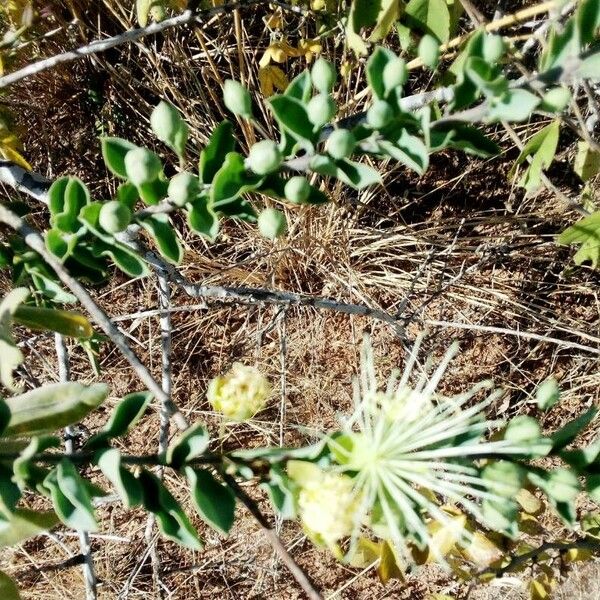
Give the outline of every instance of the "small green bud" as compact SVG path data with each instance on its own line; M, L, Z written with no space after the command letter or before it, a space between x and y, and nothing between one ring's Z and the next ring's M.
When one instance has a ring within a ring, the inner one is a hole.
M509 461L500 460L489 464L482 470L482 478L486 483L489 491L500 496L509 498L515 496L521 488L525 477L525 473L522 467Z
M436 38L426 33L420 40L418 48L418 55L422 62L432 70L436 68L439 60L439 44Z
M534 442L539 440L541 436L541 430L538 421L532 417L526 415L522 415L514 418L509 421L506 427L504 435L504 439L517 443L526 442Z
M570 101L572 96L570 90L566 87L560 86L562 87L556 87L549 90L544 94L540 108L548 112L557 113L562 111L566 108Z
M150 119L150 123L153 131L159 140L170 146L179 154L183 154L187 140L189 131L189 127L183 120L178 110L173 106L167 102L161 101L155 108L152 113Z
M500 35L490 34L491 35L486 35L483 41L483 58L488 64L493 65L502 57L505 49L505 43Z
M161 171L162 167L161 161L155 153L143 148L135 148L126 153L124 161L126 173L129 179L134 185L138 186L155 181Z
M168 190L168 199L174 204L179 207L183 207L188 203L193 201L198 196L200 188L199 187L199 179L191 173L184 171L174 176L169 183Z
M548 478L546 490L549 496L559 502L569 502L575 499L581 488L577 477L571 470L564 468L556 468L551 471Z
M246 88L240 83L237 81L229 79L225 81L223 91L223 97L225 106L234 114L248 118L252 118L252 103L250 94Z
M305 202L310 195L311 187L307 179L302 176L293 176L286 182L284 190L286 199L296 204L301 204Z
M317 127L321 127L330 121L336 113L337 108L335 102L329 94L318 94L310 100L307 106L307 112L309 120Z
M263 140L253 145L250 149L249 155L247 159L247 165L253 172L259 175L265 175L278 169L283 159L282 155L276 143L271 140Z
M258 225L261 235L269 239L273 240L285 234L287 230L287 223L285 215L279 210L272 208L268 208L261 212L258 218Z
M311 79L315 88L322 94L326 94L330 93L334 86L337 78L337 74L333 65L322 57L320 57L315 62L311 71Z
M560 390L557 381L553 378L548 378L537 387L536 394L536 398L538 406L541 410L546 410L552 407L559 400L560 394Z
M332 132L327 141L326 145L326 149L330 156L335 159L340 160L351 155L356 145L356 140L354 135L349 130L343 129L337 129Z
M405 84L408 78L408 71L405 60L398 58L388 62L384 68L383 73L383 81L386 92L388 93L394 89Z
M131 221L132 215L131 211L126 205L119 202L119 201L114 200L106 203L101 208L99 216L99 223L103 230L112 234L120 232L125 230Z
M375 129L380 129L384 127L392 120L394 113L390 104L383 100L376 100L367 111L367 121L370 126Z

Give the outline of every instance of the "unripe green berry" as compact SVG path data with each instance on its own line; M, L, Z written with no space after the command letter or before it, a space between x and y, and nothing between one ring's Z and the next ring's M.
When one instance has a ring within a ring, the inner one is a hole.
M161 171L162 167L160 159L155 153L143 148L135 148L126 153L124 161L125 169L128 178L134 185L138 186L155 181Z
M186 171L184 171L174 176L169 183L168 190L168 197L170 201L178 207L182 207L196 198L199 192L199 181L197 177Z
M326 146L327 151L331 157L338 160L343 159L351 155L356 145L356 140L354 135L349 131L345 129L337 129L332 132L327 141Z
M544 94L540 108L549 112L557 113L560 112L566 108L572 98L570 90L566 87L560 87L556 87L551 89Z
M334 86L337 78L337 74L332 64L320 56L315 62L311 71L311 79L315 88L322 94L326 94L330 93Z
M502 57L505 47L504 41L500 35L486 35L483 41L483 58L488 64L493 65Z
M383 73L383 81L386 92L388 92L405 84L408 78L408 70L405 62L402 58L398 58L389 61L384 68Z
M247 162L247 166L255 173L259 175L265 175L278 169L282 161L283 157L276 143L271 140L263 140L251 146Z
M224 84L223 93L224 104L233 114L249 118L252 116L252 103L250 94L246 88L240 83L234 80L226 80Z
M432 70L436 68L439 58L439 43L433 36L426 34L421 39L418 48L418 55L422 62Z
M103 230L112 234L120 232L125 230L131 221L132 214L129 208L117 200L106 202L101 208L99 216L99 223Z
M153 131L159 140L168 143L176 137L182 128L182 120L181 116L175 107L165 101L161 101L154 109L150 118L150 123Z
M336 105L330 94L318 94L310 100L307 106L307 114L310 121L317 127L321 127L330 121L334 116L336 112Z
M551 471L547 483L547 493L554 499L559 502L569 502L575 499L580 490L580 485L577 476L571 471L565 468L556 468Z
M546 410L552 407L559 400L560 394L560 390L556 379L552 378L548 378L541 383L537 388L536 393L536 399L538 406L541 410Z
M268 208L261 212L258 218L258 225L261 235L269 239L273 240L285 234L287 230L287 223L285 215L279 210L272 208Z
M304 203L310 195L311 187L307 179L302 176L293 176L286 182L284 190L286 199L293 203L300 204Z
M370 126L375 129L380 129L384 127L392 120L394 113L390 104L383 100L376 100L367 111L367 121Z

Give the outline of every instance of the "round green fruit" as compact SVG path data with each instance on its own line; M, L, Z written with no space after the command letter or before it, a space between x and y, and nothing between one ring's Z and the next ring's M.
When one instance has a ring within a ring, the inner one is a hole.
M437 66L439 59L439 44L436 38L426 33L421 39L418 48L418 55L422 62L432 70Z
M252 117L252 103L250 94L246 88L240 83L234 80L226 80L224 84L223 93L224 104L234 114L248 118Z
M325 94L330 93L334 86L337 78L337 75L335 69L332 64L323 58L321 57L315 61L311 71L311 79L314 86L320 93Z
M284 190L286 199L295 204L301 204L307 201L310 195L311 187L307 179L302 176L293 176L286 182Z
M262 140L251 147L247 160L248 167L255 173L259 175L265 175L278 169L283 159L282 155L276 143L271 140Z
M503 54L505 49L505 44L501 36L496 34L484 36L483 44L483 58L488 64L493 65L499 61Z
M279 210L272 208L268 208L261 212L258 218L258 225L261 235L269 239L273 240L285 234L287 230L287 223L285 215Z
M160 159L155 153L143 148L137 148L129 151L125 156L124 162L126 174L131 182L137 186L152 182L156 179L161 171L162 167Z
M349 131L345 129L337 129L332 132L327 141L326 148L327 151L331 157L338 160L343 159L351 155L356 146L356 140L353 134Z
M390 104L383 100L376 100L367 111L367 121L370 126L375 129L380 129L384 127L392 120L394 113Z
M330 95L321 93L317 95L310 100L307 106L307 112L309 120L317 127L321 127L330 121L336 113L336 104Z
M555 87L546 92L542 100L540 108L549 112L557 113L560 112L566 108L570 101L572 96L570 90L565 87Z
M109 233L113 234L121 232L125 230L131 221L132 214L129 208L126 205L116 201L109 201L102 206L99 216L99 223L103 230Z
M405 60L398 58L389 61L384 68L383 73L383 81L385 89L388 93L392 90L405 84L408 78L408 71Z
M175 107L165 101L161 101L155 108L152 113L150 119L150 123L153 131L158 138L164 142L173 139L181 127L181 116Z
M196 198L200 190L198 178L192 174L186 171L184 171L174 176L169 183L168 190L168 197L170 201L178 207L182 207Z

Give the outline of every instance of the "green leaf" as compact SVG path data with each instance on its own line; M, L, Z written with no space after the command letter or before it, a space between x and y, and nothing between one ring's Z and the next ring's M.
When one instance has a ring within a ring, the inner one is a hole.
M115 175L126 180L127 178L124 161L126 153L138 146L124 139L113 137L101 137L101 143L102 155L105 163L109 170Z
M57 514L61 521L74 529L84 531L97 531L98 525L95 517L90 495L87 488L74 466L68 459L64 458L57 466L56 470L51 471L44 481L44 485L50 490L52 500Z
M584 182L596 176L600 171L600 152L590 147L588 143L584 141L580 141L578 144L578 150L574 164L574 171Z
M21 305L14 314L14 320L20 324L34 330L49 331L53 331L65 336L77 338L89 338L93 333L93 328L87 318L80 313L55 309L43 308Z
M431 130L431 151L437 151L447 147L459 149L469 154L484 158L496 155L501 151L498 145L491 140L478 129L469 125L455 124L444 124L438 126L434 123Z
M98 240L93 250L100 256L108 256L119 269L132 278L141 277L145 277L149 275L150 271L145 261L132 250L126 246L118 242L106 243Z
M168 183L159 177L153 181L142 184L137 188L140 198L148 205L155 205L167 197L168 191Z
M75 233L81 228L78 218L81 209L90 203L90 195L88 190L84 183L79 179L75 177L66 177L55 181L52 185L49 191L49 206L51 214L50 222L55 227L66 233Z
M14 511L18 502L22 496L20 488L13 480L13 473L12 468L3 463L0 463L0 526L2 522L2 519L9 518Z
M239 153L233 152L228 153L222 166L215 175L211 189L211 202L212 206L215 211L223 211L227 204L234 203L241 194L256 189L261 183L264 178L248 173L245 167L243 158Z
M488 121L493 122L504 120L514 122L520 122L529 118L535 108L540 104L541 100L539 97L532 93L522 89L515 89L509 91L503 99L492 104L488 113Z
M449 40L450 30L450 15L446 0L410 0L406 6L403 20L410 26L421 30L436 37L440 43L445 43Z
M9 518L0 520L0 547L12 546L20 543L34 536L51 529L57 525L59 521L58 517L53 511L39 512L24 508L15 510Z
M176 500L157 477L146 470L142 470L138 476L143 492L143 500L144 508L155 515L159 529L165 537L183 546L193 550L202 550L202 544L194 528Z
M284 519L294 519L297 515L297 486L277 464L270 469L268 481L260 485L266 489L272 504L279 514Z
M582 45L592 42L600 26L600 0L583 0L579 5L576 14L576 18L580 36L580 41Z
M575 439L584 428L594 419L598 412L598 408L593 407L573 420L569 422L559 430L551 435L551 439L553 444L552 449L554 452L563 448L575 440Z
M192 230L206 237L213 242L216 238L219 231L219 221L217 216L209 203L211 199L206 195L201 195L191 206L187 211L188 223Z
M353 0L350 9L346 30L346 40L348 47L358 55L363 55L367 54L368 48L361 35L361 28L370 27L376 23L381 5L381 0Z
M464 71L465 73L477 88L481 92L488 98L498 98L506 94L508 87L508 82L497 66L488 64L483 58L477 57L471 57L466 60Z
M13 392L19 389L14 385L13 376L13 372L23 361L23 354L17 346L11 332L14 314L22 303L29 297L29 291L25 288L15 288L6 295L0 302L0 383Z
M205 184L211 184L214 177L222 165L228 153L234 151L235 145L235 141L232 125L229 121L222 121L215 129L211 135L207 144L200 154L199 169L199 173L200 181Z
M367 61L366 74L368 83L376 99L385 99L386 95L386 91L383 76L384 68L388 63L397 59L396 55L391 50L378 46Z
M576 20L572 18L563 25L552 29L548 38L545 50L541 55L539 70L543 72L563 65L566 60L579 54L580 44L579 32L576 24Z
M346 184L354 188L359 190L372 185L381 183L381 178L379 172L367 165L347 160L336 161L337 171L337 177Z
M416 136L410 135L404 128L399 138L395 142L385 140L378 142L378 145L384 153L409 167L421 175L426 171L429 163L429 157L427 149L422 140Z
M380 5L379 12L376 18L375 26L369 37L369 41L378 41L386 37L399 17L404 7L400 2L400 0L380 0Z
M303 103L307 103L311 96L312 87L310 74L308 70L304 70L303 72L292 80L285 90L284 95L294 98Z
M143 492L141 486L140 481L121 464L121 454L119 450L114 448L99 450L96 454L95 461L104 474L114 487L126 508L131 508L141 504L143 499Z
M0 597L3 600L21 600L20 594L16 584L13 579L9 577L6 573L0 571Z
M581 244L581 248L577 252L574 257L574 262L579 265L586 261L590 261L593 268L597 268L600 264L600 210L586 217L585 217L567 229L558 237L557 242L560 244Z
M108 394L108 387L104 384L93 384L88 386L73 382L50 384L7 399L6 403L11 413L10 421L3 435L8 436L31 436L53 431L81 421L87 414L99 406L106 398Z
M541 179L542 171L550 166L554 158L558 144L560 129L560 122L556 120L549 125L545 127L531 138L524 147L516 161L515 166L521 164L529 157L531 157L530 163L518 184L529 192L536 190L541 184Z
M149 233L155 242L161 255L169 262L177 265L180 264L183 258L183 249L177 237L174 227L166 214L155 214L138 221L143 228Z
M146 410L153 398L153 394L149 392L135 392L127 395L119 402L113 411L109 420L103 428L97 433L89 438L84 446L86 450L93 450L102 447L111 439L124 436L139 420L144 414Z
M43 452L49 448L57 447L61 445L61 439L55 436L42 436L32 438L28 445L22 450L19 456L13 463L14 480L21 489L28 487L35 489L48 496L48 490L44 487L43 482L49 471L36 465L32 460L35 455Z
M200 517L208 524L222 534L227 535L231 529L235 516L235 496L229 488L216 480L212 474L207 469L194 469L187 466L185 470L190 488L192 501Z
M167 461L173 468L178 469L186 463L200 456L207 450L210 439L208 432L201 424L197 423L181 433L170 445L167 451Z
M302 102L290 96L284 95L277 95L270 98L268 101L275 116L281 127L287 132L300 141L312 143L316 141L315 133L313 130L313 125Z

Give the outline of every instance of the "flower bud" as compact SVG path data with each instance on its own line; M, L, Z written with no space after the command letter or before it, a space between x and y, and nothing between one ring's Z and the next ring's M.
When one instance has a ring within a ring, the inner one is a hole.
M307 106L307 115L312 124L317 127L321 127L330 121L336 115L336 105L332 98L329 94L318 94L310 100Z
M335 159L338 160L345 158L351 155L356 145L356 140L352 132L345 129L337 129L332 132L327 141L326 145L326 149L330 156Z
M237 81L229 79L225 81L223 91L223 97L225 106L234 114L248 118L252 118L252 103L250 94L246 88L240 83Z
M399 57L388 62L384 68L383 73L383 81L385 89L388 93L392 90L405 84L408 78L408 72L405 61Z
M327 94L331 92L336 81L337 75L335 69L332 64L320 56L315 62L311 71L311 79L315 88L322 94Z
M367 121L370 126L375 129L380 129L386 126L392 119L394 115L393 110L389 103L383 100L376 100L367 111Z
M101 208L99 216L99 223L102 228L105 231L112 234L120 232L125 230L131 221L132 214L129 208L125 205L116 200L105 203Z
M168 190L168 197L170 201L178 207L182 207L196 198L199 193L199 179L191 173L184 171L174 176L169 183Z
M242 421L248 419L264 408L267 398L270 394L271 388L267 379L258 369L236 362L226 374L212 379L208 387L207 396L209 402L214 409L230 419L236 421Z
M560 87L556 87L549 90L544 94L540 108L549 112L556 113L560 112L566 108L572 98L571 91L566 87L562 86Z
M155 181L159 174L162 168L161 162L159 158L155 153L143 148L135 148L126 153L124 161L126 173L129 179L134 185L138 186Z
M483 58L489 65L495 65L502 56L504 52L505 46L503 39L500 35L492 34L494 35L486 35L483 40Z
M250 149L249 155L247 159L247 165L253 172L259 175L265 175L278 169L281 163L283 158L277 144L271 140L262 140L253 145Z
M285 234L287 230L287 223L285 215L279 210L272 208L268 208L261 212L258 218L258 225L261 235L266 238L273 240Z
M439 43L433 36L426 34L421 39L418 48L418 55L422 62L432 70L437 66L439 59Z
M581 488L577 477L571 470L564 468L556 468L551 471L549 475L546 488L548 495L558 502L570 502L576 498Z
M559 400L560 394L560 390L557 381L553 378L548 378L537 387L536 394L536 398L538 406L541 410L546 410L552 407Z
M309 198L311 190L311 186L306 178L302 176L293 176L286 182L284 190L286 199L296 204L302 204Z
M499 460L489 464L482 470L482 479L486 484L490 492L503 497L510 498L516 495L522 487L525 476L523 468L516 464L509 461Z

